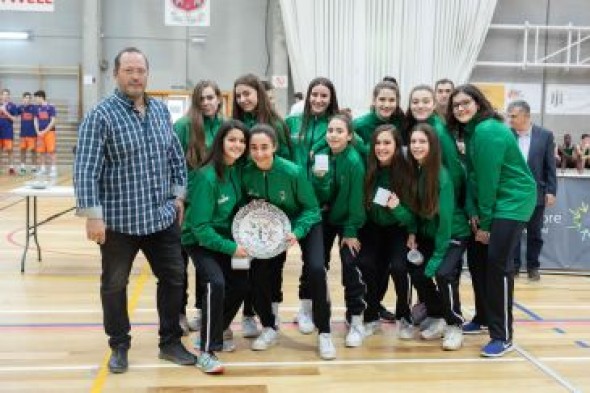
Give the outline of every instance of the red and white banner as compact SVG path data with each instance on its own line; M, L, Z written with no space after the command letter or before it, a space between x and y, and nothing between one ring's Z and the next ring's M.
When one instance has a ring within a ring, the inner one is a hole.
M165 25L174 26L208 27L210 24L210 0L164 0L165 4Z
M0 0L0 11L17 11L40 12L54 12L54 0Z

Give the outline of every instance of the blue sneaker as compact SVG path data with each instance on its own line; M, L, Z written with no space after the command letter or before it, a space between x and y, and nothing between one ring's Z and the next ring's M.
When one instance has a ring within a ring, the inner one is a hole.
M481 352L481 356L486 357L500 357L509 352L513 351L514 349L512 342L506 342L501 340L493 339L487 344L483 347Z
M462 326L463 332L463 334L472 335L481 334L487 331L487 326L482 325L478 323L471 321L466 323Z

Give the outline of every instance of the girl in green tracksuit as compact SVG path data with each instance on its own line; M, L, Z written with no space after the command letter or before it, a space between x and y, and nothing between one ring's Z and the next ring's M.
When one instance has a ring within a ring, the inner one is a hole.
M191 105L187 114L176 121L173 126L175 132L178 137L185 155L188 169L188 183L190 183L205 159L222 122L221 111L222 94L218 86L214 81L202 80L196 84L191 97ZM186 316L186 309L181 316L181 324L186 323L191 331L200 330L201 302L200 289L197 278L195 282L196 314L193 320L187 321ZM189 298L186 293L188 288L188 273L185 277L184 302L185 309ZM183 257L186 268L188 265L188 256L183 249Z
M346 114L337 114L329 120L326 137L328 148L324 151L318 151L315 158L325 155L329 162L329 170L319 172L315 169L312 180L316 194L322 210L323 235L324 239L325 265L329 265L330 254L334 241L338 236L346 310L346 318L349 328L345 341L346 347L356 347L361 346L365 335L363 321L363 314L366 308L366 285L358 265L358 256L361 246L358 237L358 232L365 222L366 216L364 208L363 186L365 173L363 160L351 143L353 136L351 117ZM308 281L304 274L303 282Z
M382 125L388 124L393 126L396 132L401 133L405 121L405 117L400 105L400 95L398 85L392 81L384 80L375 84L372 95L372 101L370 112L353 120L353 125L355 136L355 147L366 160L370 153L372 137L378 127ZM395 281L392 273L389 270L378 276L379 315L386 320L393 321L395 317L390 313L386 309L382 303L388 288L389 276ZM402 134L402 142L405 146L404 140Z
M427 85L418 85L411 90L410 94L408 110L406 114L408 135L417 123L427 123L432 127L437 136L440 143L442 158L442 164L447 170L451 178L453 185L455 198L461 206L464 204L465 170L461 160L455 137L446 126L444 122L435 111L435 94L433 89Z
M463 344L462 326L464 321L461 312L459 293L459 280L464 254L470 234L470 230L465 213L456 201L453 183L446 168L441 163L441 144L433 128L426 123L418 123L410 132L409 158L410 168L410 205L418 219L418 235L410 234L408 242L410 248L419 248L424 257L424 263L418 266L410 264L410 272L414 284L425 303L430 321L420 333L422 339L433 340L443 337L442 347L446 350L458 350ZM432 278L436 278L438 291L432 282Z
M252 74L246 74L236 79L234 83L232 117L242 121L249 129L258 124L268 124L274 128L278 139L277 155L288 160L292 160L292 149L290 139L289 130L284 121L276 111L267 93L264 83L256 76ZM246 296L243 309L242 328L243 337L253 338L258 336L259 331L254 314L251 296ZM283 296L279 284L273 286L273 307L278 317L278 306L282 301ZM280 268L281 273L286 260L286 253L283 253Z
M293 150L293 161L302 168L308 178L312 178L312 169L313 157L318 151L327 149L326 133L329 119L338 112L339 108L335 87L329 79L322 77L317 77L312 80L308 86L303 113L288 117L286 121L290 131ZM300 307L296 317L296 322L301 333L308 334L314 330L311 313L311 302L309 295L304 287L305 280L303 270L300 277L300 286L299 291Z
M252 74L245 74L234 81L233 96L232 118L242 121L249 129L258 124L268 124L274 128L278 139L277 155L288 160L293 160L292 147L288 128L284 121L276 111L273 106L267 94L263 83L258 77Z
M214 353L223 350L232 350L230 324L239 309L248 288L248 276L246 270L233 270L231 266L231 256L247 257L246 251L232 240L231 227L233 218L242 201L241 178L241 162L247 145L248 135L247 128L238 120L231 120L222 124L213 142L209 156L203 163L202 167L195 172L187 193L188 204L182 228L182 243L195 264L201 288L202 322L199 345L201 353L198 358L198 365L205 373L221 373L224 367Z
M287 117L285 121L290 131L292 148L293 148L293 161L304 169L309 177L311 174L311 165L314 154L321 150L327 149L326 134L329 119L339 111L338 101L335 88L333 84L329 79L322 77L317 77L310 82L306 93L305 102L303 113Z
M353 120L354 131L361 140L357 140L356 147L364 157L367 157L370 147L372 136L378 126L385 124L392 124L400 133L404 124L404 114L399 105L400 101L399 87L396 84L388 81L383 81L376 84L373 90L370 112ZM402 134L402 141L407 145Z
M251 128L249 149L251 161L244 168L242 184L244 192L248 199L262 199L276 206L286 214L291 223L292 231L285 240L290 247L299 242L302 252L303 264L309 278L309 287L313 305L313 318L319 332L318 343L320 358L332 360L335 356L335 349L332 343L330 325L330 306L327 283L327 275L324 265L324 253L320 210L311 185L305 173L298 165L275 155L278 145L276 134L273 128L267 125L260 124ZM272 311L272 283L277 281L275 265L281 262L274 259L252 261L251 275L253 288L254 307L260 318L263 329L261 334L252 344L252 350L264 350L277 343L278 335L275 316Z
M451 111L446 120L450 129L457 130L464 135L465 141L468 196L472 196L465 203L475 234L475 241L487 246L487 259L476 264L473 285L476 292L484 293L486 318L491 340L482 350L482 356L491 357L499 357L512 350L512 326L513 320L512 311L514 283L513 249L536 205L536 183L511 131L503 122L481 91L475 86L468 84L456 87L450 98ZM481 310L475 310L479 315Z
M408 165L403 153L401 135L392 124L384 124L377 127L371 138L370 148L367 159L367 168L364 189L364 205L367 212L367 223L360 231L359 238L362 246L359 257L359 265L367 286L367 308L365 312L365 332L368 337L379 330L380 305L386 288L382 283L387 283L390 274L395 285L396 299L396 307L395 314L398 339L408 339L413 337L413 329L410 309L411 295L411 281L409 276L406 256L408 251L407 245L408 233L416 233L416 222L413 213L409 210L406 198ZM375 199L378 192L389 192L386 203Z

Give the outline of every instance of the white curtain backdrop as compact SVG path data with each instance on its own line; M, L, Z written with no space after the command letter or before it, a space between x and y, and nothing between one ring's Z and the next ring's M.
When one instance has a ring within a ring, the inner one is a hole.
M305 92L309 81L317 76L326 76L334 82L341 107L351 107L356 114L366 111L371 100L372 87L387 74L396 77L400 85L404 110L407 102L407 95L412 87L420 83L432 84L438 79L446 77L458 84L467 82L485 38L493 15L497 0L280 0L295 91Z

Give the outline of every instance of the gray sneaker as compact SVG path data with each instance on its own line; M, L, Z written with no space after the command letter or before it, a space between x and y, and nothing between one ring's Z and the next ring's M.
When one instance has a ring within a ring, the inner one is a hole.
M254 338L259 336L260 334L256 320L257 319L253 316L243 316L241 324L242 328L242 333L244 338Z
M440 318L435 318L431 324L424 330L420 332L421 338L425 340L436 340L442 338L445 329L446 323L444 319Z
M205 373L210 374L220 374L224 372L224 367L220 360L216 357L214 353L204 352L198 356L196 366L200 369Z
M263 329L261 333L251 345L251 349L255 351L261 351L266 350L277 343L278 337L278 333L274 328L268 327Z
M447 326L445 330L442 345L443 350L457 350L461 348L463 344L463 331L462 326Z

